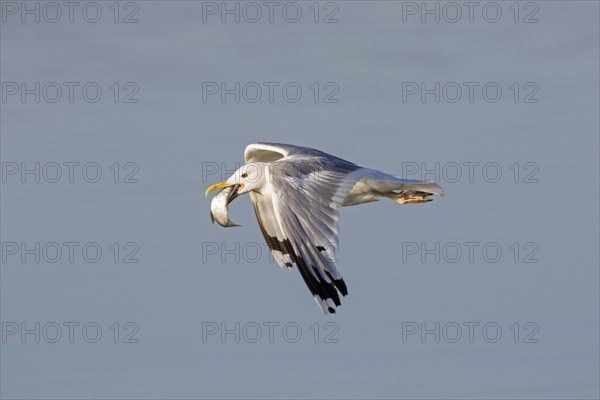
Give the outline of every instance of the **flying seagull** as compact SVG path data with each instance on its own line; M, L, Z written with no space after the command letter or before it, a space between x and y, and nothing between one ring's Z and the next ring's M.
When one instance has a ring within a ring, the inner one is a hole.
M404 179L375 170L361 166L315 149L286 144L268 143L255 143L247 146L244 153L245 164L226 180L208 187L205 195L217 189L225 189L212 201L222 203L217 207L211 207L211 213L224 209L224 215L212 217L224 226L233 226L226 213L226 206L239 195L249 193L261 231L280 268L291 268L295 265L324 314L335 313L336 307L341 305L339 294L348 295L347 287L332 257L338 250L339 208L375 201L384 196L401 204L428 202L431 195L443 195L442 187L433 182Z

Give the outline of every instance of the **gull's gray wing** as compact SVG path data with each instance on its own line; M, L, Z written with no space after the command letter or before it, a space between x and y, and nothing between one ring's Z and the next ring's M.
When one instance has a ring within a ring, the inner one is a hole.
M279 263L289 267L295 264L317 303L325 313L335 313L335 307L341 305L339 293L347 295L347 287L335 263L334 256L338 249L339 215L338 210L347 194L357 181L350 176L361 167L335 158L312 156L307 157L297 154L271 163L268 169L268 184L273 194L270 199L260 194L253 194L252 198L259 223L264 236Z
M320 157L334 157L316 149L305 147L286 144L274 143L259 142L248 145L245 150L244 155L245 163L258 162L270 162L282 159L288 157L298 155Z

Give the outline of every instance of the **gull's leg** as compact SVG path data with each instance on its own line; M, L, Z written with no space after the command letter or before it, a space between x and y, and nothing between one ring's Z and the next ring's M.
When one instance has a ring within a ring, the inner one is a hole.
M396 192L390 192L383 195L401 204L414 204L418 203L429 202L433 200L426 197L433 195L430 193L412 190L408 191Z

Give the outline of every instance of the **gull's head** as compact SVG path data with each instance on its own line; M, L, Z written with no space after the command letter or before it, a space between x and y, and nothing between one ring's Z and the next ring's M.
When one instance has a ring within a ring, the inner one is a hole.
M235 186L231 196L236 196L252 191L258 191L263 187L266 180L265 176L266 168L264 163L257 162L245 164L226 180L212 185L206 189L205 196L214 190L234 186Z

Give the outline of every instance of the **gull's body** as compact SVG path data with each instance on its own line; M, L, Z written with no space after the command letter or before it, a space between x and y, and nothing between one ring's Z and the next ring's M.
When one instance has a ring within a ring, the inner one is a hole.
M261 231L275 259L282 268L296 266L316 301L325 313L333 313L341 303L339 293L345 296L348 292L344 281L334 262L333 255L338 249L339 207L361 204L374 201L382 197L387 197L402 204L427 202L430 195L443 195L442 189L437 183L403 179L376 170L363 167L315 149L290 145L269 143L257 143L247 146L244 155L246 163L227 180L211 186L206 193L215 189L234 187L231 200L241 194L249 192Z

